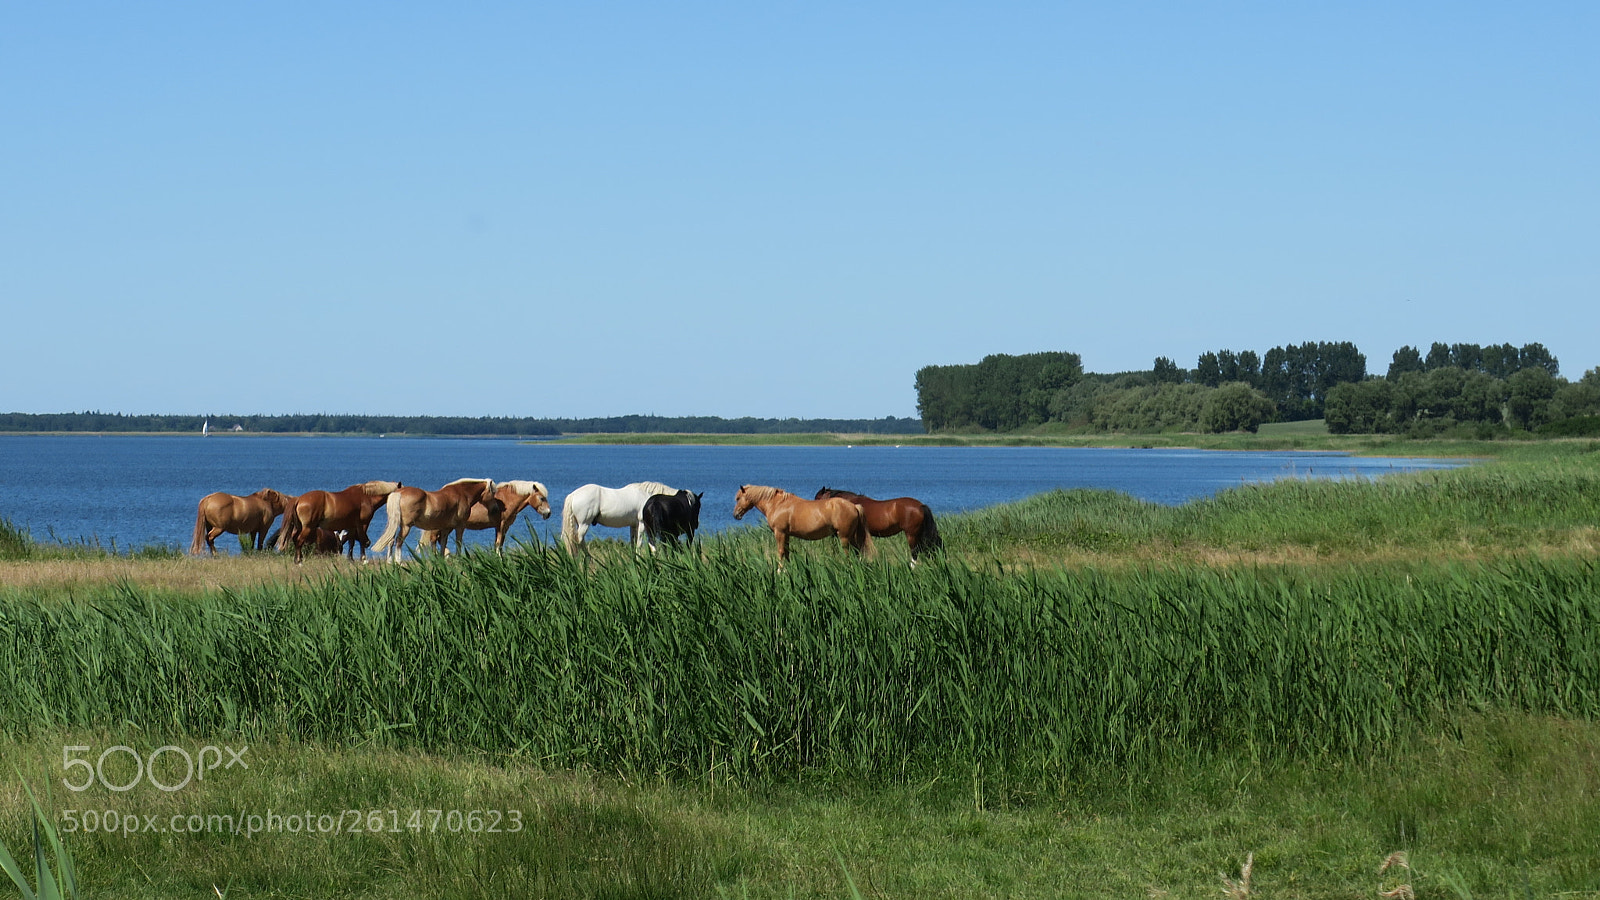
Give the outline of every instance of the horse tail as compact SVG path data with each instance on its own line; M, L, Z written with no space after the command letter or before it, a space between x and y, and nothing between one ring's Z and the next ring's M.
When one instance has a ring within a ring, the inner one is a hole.
M386 514L386 523L384 531L371 547L373 552L381 552L387 549L393 542L399 530L401 522L400 501L400 492L396 491L388 494L385 504Z
M299 497L295 497L289 502L284 511L278 539L275 548L278 552L284 552L290 543L295 541L300 530L298 511Z
M850 543L865 557L870 558L875 555L875 548L867 523L867 518L865 510L860 504L852 504L857 512L853 522L853 535Z
M198 555L202 552L207 525L204 510L204 500L202 500L198 507L190 551L191 555Z
M919 551L937 552L943 549L942 539L933 513L927 505L922 504L923 520L922 528L919 537Z
M569 554L575 554L578 549L578 517L573 496L569 495L563 504L562 513L562 540Z

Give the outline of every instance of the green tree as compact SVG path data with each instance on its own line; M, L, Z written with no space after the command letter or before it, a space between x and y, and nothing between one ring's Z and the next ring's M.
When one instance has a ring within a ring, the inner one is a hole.
M1158 383L1169 383L1173 384L1182 383L1185 379L1185 372L1170 358L1163 356L1158 356L1154 362L1152 373L1153 380Z
M1579 381L1559 386L1551 400L1549 411L1552 422L1582 416L1600 416L1600 368L1589 370Z
M1531 431L1549 421L1551 403L1559 386L1556 379L1545 369L1537 366L1523 369L1506 380L1508 392L1507 407L1509 424Z
M1424 364L1420 352L1415 348L1408 345L1395 351L1386 378L1392 381L1409 372L1420 372L1424 370Z
M1231 382L1220 386L1206 395L1199 418L1200 426L1206 432L1217 433L1243 430L1254 434L1262 423L1270 421L1276 410L1275 404L1266 395L1242 382Z
M1331 389L1326 402L1325 421L1329 432L1335 434L1354 434L1385 433L1395 431L1396 427L1393 413L1394 385L1387 380L1374 379L1366 381L1340 384Z

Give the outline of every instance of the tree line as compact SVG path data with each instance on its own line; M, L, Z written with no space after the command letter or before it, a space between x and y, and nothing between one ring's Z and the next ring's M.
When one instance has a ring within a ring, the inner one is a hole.
M727 418L702 416L676 417L645 415L587 418L378 416L313 414L271 415L136 415L87 411L74 413L37 414L17 413L0 414L0 432L198 433L208 424L211 431L277 434L384 434L418 436L551 437L563 434L592 433L718 433L723 434L848 433L910 434L924 431L920 420L890 416L880 419Z
M1392 433L1419 436L1450 434L1490 437L1515 430L1555 435L1600 435L1600 368L1590 370L1579 380L1571 383L1560 375L1559 361L1541 344L1509 345L1444 344L1435 342L1426 355L1410 345L1395 352L1387 376L1339 386L1328 398L1326 420L1330 433Z
M1253 431L1266 422L1325 419L1333 432L1412 431L1435 433L1463 422L1532 430L1600 413L1595 372L1570 385L1559 377L1559 361L1541 344L1514 345L1433 344L1426 354L1409 345L1396 351L1386 376L1369 375L1365 355L1350 341L1279 345L1262 353L1224 349L1201 353L1192 369L1158 356L1150 370L1105 374L1084 372L1079 354L1062 352L987 356L975 364L925 366L915 375L919 412L928 431L1009 430L1047 426L1086 432Z

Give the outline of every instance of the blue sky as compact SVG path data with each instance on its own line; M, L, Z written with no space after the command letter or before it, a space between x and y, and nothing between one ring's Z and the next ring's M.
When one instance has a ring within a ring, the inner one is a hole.
M864 417L915 415L915 369L1002 353L1075 350L1092 372L1147 368L1158 354L1191 367L1201 351L1354 340L1379 374L1401 344L1544 342L1574 379L1600 361L1600 6L1589 3L1052 3L120 4L13 4L0 14L0 289L8 370L0 411L550 416L669 415Z

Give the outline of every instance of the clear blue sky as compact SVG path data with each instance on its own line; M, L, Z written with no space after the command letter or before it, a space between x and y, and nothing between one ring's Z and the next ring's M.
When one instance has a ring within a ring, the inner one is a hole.
M1600 11L1596 3L839 3L301 4L11 3L0 15L0 300L5 366L0 411L568 416L629 414L836 417L915 416L914 371L998 353L1075 350L1092 372L1147 368L1159 354L1191 367L1201 351L1353 340L1380 374L1401 344L1544 342L1573 379L1600 362Z

